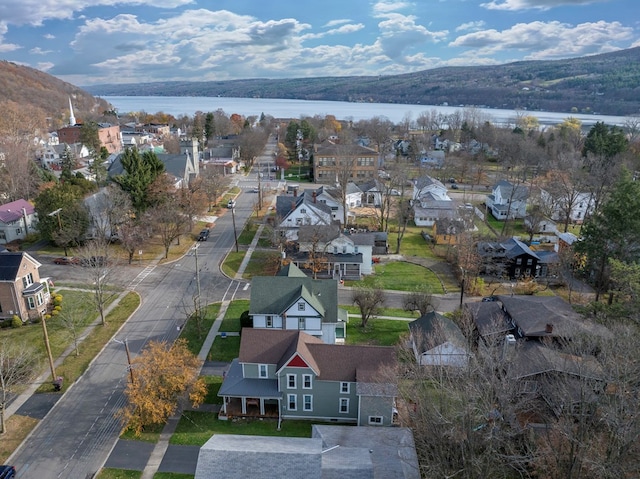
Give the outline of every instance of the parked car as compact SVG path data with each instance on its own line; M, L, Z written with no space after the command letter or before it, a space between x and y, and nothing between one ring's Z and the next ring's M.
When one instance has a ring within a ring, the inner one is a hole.
M458 184L454 183L452 184L451 185L451 189L458 190L456 189L460 189L459 188Z
M210 234L210 230L206 228L200 232L198 239L198 241L207 241L208 238Z
M54 264L63 265L76 265L80 263L80 261L78 258L70 256L65 256L63 257L59 257L54 259L53 262Z
M227 208L231 209L235 207L236 205L236 201L232 199L231 199L228 201Z
M0 465L0 479L12 479L16 477L16 470L14 466L6 465Z

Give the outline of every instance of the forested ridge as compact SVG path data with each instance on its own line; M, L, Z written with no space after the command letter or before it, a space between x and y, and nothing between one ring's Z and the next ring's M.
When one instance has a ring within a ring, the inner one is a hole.
M90 86L85 89L96 95L209 96L344 101L464 106L568 112L596 113L611 115L627 115L640 113L640 47L605 54L554 61L526 61L501 65L468 67L447 67L400 75L380 76L296 78L292 79L259 79L224 81L188 82L184 81L99 85Z

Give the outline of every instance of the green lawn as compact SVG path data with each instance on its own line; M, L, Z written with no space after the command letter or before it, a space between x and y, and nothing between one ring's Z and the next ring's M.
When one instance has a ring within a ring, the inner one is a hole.
M411 311L406 311L402 309L396 308L383 308L378 316L387 316L417 319L418 313ZM354 305L340 305L339 307L345 310L351 314L359 314L359 308ZM353 321L353 319L350 320Z
M222 322L220 329L220 331L227 332L240 332L241 328L240 321L240 315L249 309L249 300L235 300L230 303Z
M410 291L415 289L416 285L420 285L428 287L435 294L439 294L444 293L440 280L431 270L422 266L400 261L398 262L379 264L375 266L375 274L365 277L363 280L355 282L346 282L348 286L361 286L378 287L382 289L405 291Z
M432 258L436 258L436 255L434 254L430 244L422 237L421 232L424 228L413 226L407 228L401 243L400 254L407 256L414 256ZM397 242L397 233L394 228L394 230L388 234L389 253L395 253Z
M399 320L373 319L369 320L365 329L361 328L361 322L359 318L350 318L347 327L347 333L346 344L359 344L385 346L394 346L398 344L401 336L408 334L408 325L409 321Z
M249 220L241 233L238 237L238 241L239 245L250 245L258 229L259 225L255 222L253 220Z
M210 329L213 323L217 317L220 310L220 303L216 303L205 306L203 310L203 317L199 324L193 316L186 322L181 332L180 337L186 339L188 343L188 347L191 352L197 355L200 351Z
M227 256L224 261L222 265L222 272L231 278L234 278L239 268L246 253L243 251L238 252L232 251Z
M137 471L120 469L108 468L104 468L96 475L96 479L138 479L142 477L142 471ZM193 477L192 475L187 477Z
M218 376L203 376L204 380L207 385L207 394L204 401L205 404L222 404L222 398L217 396L219 390L222 383L222 377Z
M280 253L276 251L254 251L246 267L242 277L245 279L250 279L255 276L271 276L275 274L279 265L280 257ZM243 251L237 252L233 251L228 254L222 266L223 272L233 279L238 271L246 253Z
M217 336L214 341L207 357L208 360L213 361L217 361L230 362L239 356L240 336L228 336L224 338Z
M282 421L281 430L277 430L277 420L250 420L222 421L217 419L217 413L194 411L185 411L182 416L174 434L171 436L170 444L195 445L201 446L215 434L230 434L291 437L311 437L311 431L312 421Z

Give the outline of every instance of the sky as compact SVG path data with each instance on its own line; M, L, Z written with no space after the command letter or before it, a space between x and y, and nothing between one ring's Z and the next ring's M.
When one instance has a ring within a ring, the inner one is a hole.
M470 66L499 64L523 60L553 60L597 54L640 46L640 0L285 0L25 0L15 1L1 0L0 5L0 58L39 69L77 86L110 83L127 83L180 80L201 81L259 78L292 78L329 76L392 75L448 66Z

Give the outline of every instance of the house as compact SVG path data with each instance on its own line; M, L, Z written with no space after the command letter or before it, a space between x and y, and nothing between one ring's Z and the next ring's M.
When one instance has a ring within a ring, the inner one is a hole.
M582 224L587 216L593 212L595 205L593 194L586 192L576 192L570 195L565 195L555 196L543 189L540 190L541 199L551 212L551 219L563 223Z
M105 147L108 150L109 154L122 151L122 138L119 125L114 125L107 123L98 123L98 137L100 141L101 147ZM82 124L76 124L78 123L65 126L57 131L60 143L72 144L77 143L81 143Z
M136 124L133 130L137 133L146 134L151 134L160 137L166 136L170 134L170 127L168 124L150 123L144 124Z
M380 428L331 425L312 425L312 438L300 438L215 434L200 448L195 479L207 479L220 474L224 470L226 479L245 479L249 478L278 479L293 477L303 477L307 479L350 478L420 479L419 466L412 431L408 428Z
M273 329L303 331L310 335L321 338L325 343L332 344L345 341L346 333L347 312L338 308L337 281L332 279L313 279L307 276L296 266L290 263L275 276L267 277L256 277L252 278L249 313L253 321L253 327L257 329Z
M486 197L485 204L495 218L501 220L524 218L526 214L526 207L529 194L529 188L521 184L513 184L506 180L500 180L493 188L492 193Z
M34 231L37 223L37 216L34 206L23 198L0 206L0 244L6 244L16 240L22 240L30 233Z
M459 215L458 209L455 203L450 200L441 200L433 198L429 198L429 195L424 195L421 201L415 201L413 205L414 215L414 221L416 226L427 227L433 227L438 220L455 220Z
M42 317L46 312L50 297L50 293L47 281L40 278L39 271L41 264L26 252L1 252L0 257L0 320L10 320L14 315L19 317L24 322Z
M299 228L304 225L318 225L327 226L333 224L333 219L331 207L318 201L316 196L304 193L298 196L293 196L281 195L276 198L276 216L277 226L282 236L291 241L297 240Z
M67 153L67 150L78 161L89 157L89 152L88 148L80 143L66 144L66 143L61 144L47 145L40 150L38 154L40 162L43 168L53 170L58 170L61 168L63 159Z
M342 180L345 172L349 180L356 182L376 178L378 169L378 153L373 149L354 144L341 144L336 141L326 140L321 144L314 146L314 179L315 183L335 184Z
M467 342L460 328L450 319L435 312L430 312L409 323L410 341L417 363L426 366L442 366L463 367L467 365L470 356L467 346Z
M421 203L423 200L430 201L434 200L445 201L451 201L451 199L448 195L447 189L442 182L429 176L423 176L414 180L412 199L415 203L416 201Z
M391 347L342 345L326 344L321 340L302 331L294 330L244 328L241 333L239 357L233 360L217 395L223 398L223 405L219 417L223 419L238 415L245 416L251 413L256 415L276 417L280 420L299 419L367 425L388 426L393 424L397 391L393 371L396 365L395 349Z
M506 277L512 279L518 279L524 277L540 277L543 272L539 263L541 259L539 255L523 242L515 238L511 238L502 242L479 242L477 246L478 253L482 259L482 263L480 269L481 274L498 277Z
M424 153L420 160L420 166L438 169L444 167L445 157L445 151L441 150L431 150Z

